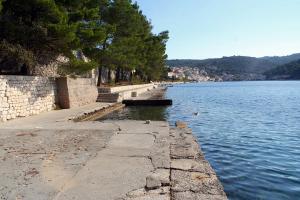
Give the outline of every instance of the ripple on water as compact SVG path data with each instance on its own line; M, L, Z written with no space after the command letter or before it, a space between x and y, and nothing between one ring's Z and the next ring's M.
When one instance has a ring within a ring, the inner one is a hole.
M188 121L199 141L206 157L216 171L224 187L229 199L251 200L256 199L270 199L274 200L289 199L300 199L300 108L299 104L300 98L300 82L295 81L287 82L250 82L216 83L190 84L174 86L168 90L168 97L173 99L174 106L168 109L168 115L171 122L178 120ZM194 112L200 112L198 116L191 115Z

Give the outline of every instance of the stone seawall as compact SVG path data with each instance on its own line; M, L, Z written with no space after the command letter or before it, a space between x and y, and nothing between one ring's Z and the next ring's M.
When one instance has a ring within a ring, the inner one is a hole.
M22 76L0 76L0 121L5 121L19 117L24 117L38 114L42 112L49 111L53 109L55 104L56 88L55 80L51 78L42 77Z
M98 90L93 79L83 78L72 79L68 78L68 87L70 103L70 107L76 107L84 105L91 103L96 102L98 95Z
M219 200L227 200L227 197L224 191L223 187L218 178L215 172L206 159L191 129L187 128L185 124L181 122L177 122L176 125L178 127L171 128L170 132L171 142L170 147L170 151L171 163L170 170L171 192L170 190L172 200Z
M91 103L96 102L98 96L98 92L94 79L82 78L78 78L74 79L70 78L58 78L57 81L58 95L59 103L60 107L66 109L85 105Z
M75 79L67 78L57 78L59 79L45 77L31 76L0 76L0 122L2 122L20 117L25 117L38 114L55 109L58 104L62 108L70 108L82 106L96 101L98 93L97 88L93 79L85 78L79 78Z

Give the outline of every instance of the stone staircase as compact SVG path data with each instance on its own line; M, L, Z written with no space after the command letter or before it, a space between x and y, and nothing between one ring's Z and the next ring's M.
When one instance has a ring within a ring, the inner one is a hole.
M142 85L134 85L126 86L114 87L110 88L106 87L98 88L98 95L97 102L104 102L111 103L122 102L123 100L130 99L134 97L136 97L140 94L150 90L154 88L156 86L153 84L144 84Z
M97 102L102 102L113 103L120 102L120 94L118 93L99 93L98 95Z

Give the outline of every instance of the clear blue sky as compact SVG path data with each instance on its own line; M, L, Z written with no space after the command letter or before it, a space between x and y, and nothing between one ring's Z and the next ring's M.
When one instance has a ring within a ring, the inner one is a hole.
M179 58L188 58L197 59L217 57L239 55L255 56L259 57L263 56L286 55L300 52L300 0L136 0L146 16L151 20L154 27L154 32L157 33L166 30L170 30L170 39L168 43L168 51L169 59Z

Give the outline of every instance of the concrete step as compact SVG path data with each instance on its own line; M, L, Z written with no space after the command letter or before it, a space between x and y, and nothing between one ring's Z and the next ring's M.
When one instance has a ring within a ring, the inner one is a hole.
M99 88L98 86L98 93L111 93L111 92L110 88L102 87Z
M119 93L99 93L97 100L97 102L105 102L112 103L119 102L120 97Z
M141 91L139 90L147 91L147 89L152 89L157 86L154 85L156 84L150 83L152 84L148 84L132 85L121 86L111 87L98 87L98 92L101 93L122 93L130 91Z

